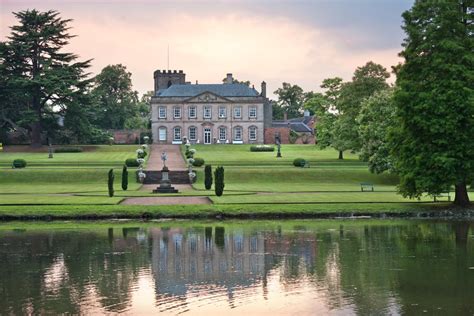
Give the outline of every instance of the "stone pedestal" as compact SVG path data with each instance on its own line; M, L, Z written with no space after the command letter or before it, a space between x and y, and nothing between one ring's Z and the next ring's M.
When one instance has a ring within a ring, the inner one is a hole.
M169 179L169 170L165 165L161 171L162 179L161 179L159 187L157 187L154 191L153 189L153 193L178 193L178 190L173 187Z

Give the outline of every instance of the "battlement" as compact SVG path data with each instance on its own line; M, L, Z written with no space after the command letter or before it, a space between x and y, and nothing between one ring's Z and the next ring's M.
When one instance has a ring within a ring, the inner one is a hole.
M154 77L155 85L154 87L156 92L162 89L165 89L175 84L185 84L185 73L181 70L156 70L154 73Z

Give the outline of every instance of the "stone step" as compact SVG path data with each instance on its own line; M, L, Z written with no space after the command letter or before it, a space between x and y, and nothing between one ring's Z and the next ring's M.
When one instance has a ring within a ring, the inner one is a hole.
M184 170L179 170L177 171L169 171L169 178L171 182L171 184L190 184L189 178L188 171ZM147 170L143 172L147 175L144 181L144 184L159 184L161 179L161 171L153 170ZM137 180L138 182L138 178L137 176Z

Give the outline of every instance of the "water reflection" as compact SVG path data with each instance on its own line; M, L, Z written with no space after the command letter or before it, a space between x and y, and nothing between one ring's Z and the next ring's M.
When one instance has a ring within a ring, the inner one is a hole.
M417 314L424 312L435 314L474 314L474 267L473 224L469 222L444 223L403 221L370 221L362 222L340 221L285 221L287 222L201 223L174 222L162 224L111 225L107 228L89 226L79 229L54 229L0 230L0 314L115 313L149 314L158 312L204 314L228 313L271 314Z

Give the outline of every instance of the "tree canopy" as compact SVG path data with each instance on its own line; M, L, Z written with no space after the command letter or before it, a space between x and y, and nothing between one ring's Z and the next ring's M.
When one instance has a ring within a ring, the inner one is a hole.
M32 146L41 146L43 130L48 129L49 122L55 122L58 115L62 115L70 105L76 103L86 91L89 84L85 70L89 67L90 61L77 62L76 54L63 52L73 35L68 33L70 19L62 19L57 11L51 10L42 13L34 9L13 13L20 23L11 27L11 32L7 42L1 43L0 54L2 78L1 83L4 88L2 99L2 108L7 110L2 112L2 125L15 129L20 128L27 129L30 133Z
M396 131L392 136L393 146L392 154L396 159L396 168L401 178L400 191L404 196L417 197L426 192L430 194L438 194L449 190L451 186L455 186L455 203L462 206L469 205L469 198L467 194L466 183L473 180L474 170L474 33L473 19L474 11L473 2L469 0L457 0L453 1L416 1L412 8L403 14L403 28L406 34L401 55L405 62L398 68L397 83L398 88L395 93L396 114L400 123Z

